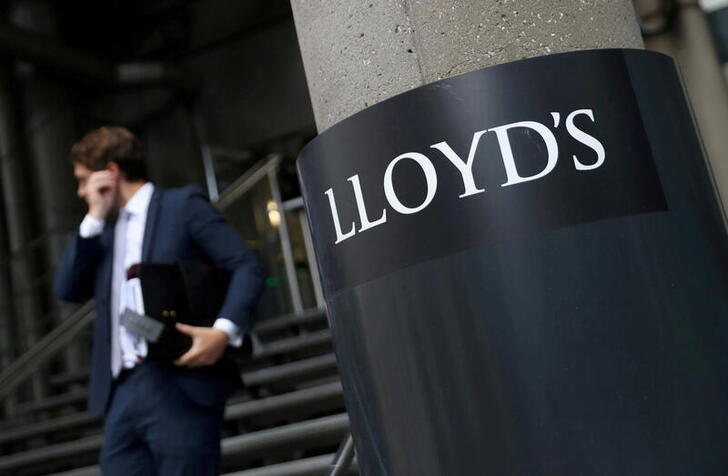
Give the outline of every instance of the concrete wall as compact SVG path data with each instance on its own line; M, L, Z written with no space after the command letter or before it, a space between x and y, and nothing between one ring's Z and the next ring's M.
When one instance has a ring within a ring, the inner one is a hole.
M199 100L200 110L210 144L241 149L248 149L271 139L300 131L310 130L314 122L293 22L290 17L248 35L190 55L185 62L202 74L204 87Z

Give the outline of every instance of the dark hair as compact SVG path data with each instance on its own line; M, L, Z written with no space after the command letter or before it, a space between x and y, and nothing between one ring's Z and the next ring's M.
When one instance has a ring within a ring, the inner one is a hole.
M70 154L71 162L83 165L93 171L103 170L110 161L116 163L127 181L148 180L145 160L141 143L134 134L124 127L112 126L105 126L89 132L72 146Z

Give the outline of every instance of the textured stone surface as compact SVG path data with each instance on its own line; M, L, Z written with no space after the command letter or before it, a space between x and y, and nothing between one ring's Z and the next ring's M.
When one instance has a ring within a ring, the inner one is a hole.
M631 0L324 0L291 0L318 130L322 131L350 115L396 94L433 81L492 65L524 58L580 49L620 47L642 48L642 41Z

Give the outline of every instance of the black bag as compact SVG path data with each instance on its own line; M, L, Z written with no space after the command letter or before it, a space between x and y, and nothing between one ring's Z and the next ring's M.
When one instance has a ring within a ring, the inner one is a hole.
M164 329L156 342L148 342L148 358L156 361L171 362L183 355L191 346L193 338L178 331L174 325L179 322L190 325L211 327L217 319L228 289L229 281L229 274L206 263L193 261L183 261L169 264L151 263L143 263L131 266L127 274L128 279L136 277L140 279L145 311L147 316L164 324ZM243 355L250 352L250 339L246 338L242 349L235 349L227 346L224 358L236 360Z

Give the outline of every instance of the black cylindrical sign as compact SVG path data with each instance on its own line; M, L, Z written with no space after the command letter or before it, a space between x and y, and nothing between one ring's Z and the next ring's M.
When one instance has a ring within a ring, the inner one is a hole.
M423 86L370 107L324 132L303 150L298 166L328 308L359 464L366 475L720 475L728 471L728 250L725 223L675 64L668 56L640 50L597 50L554 55L495 66Z

